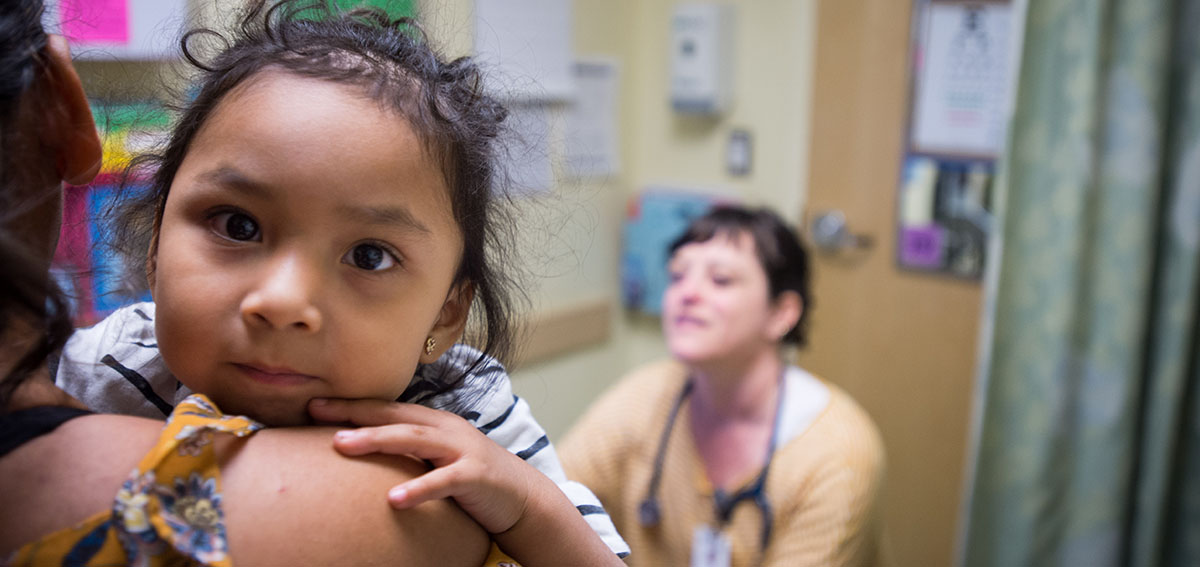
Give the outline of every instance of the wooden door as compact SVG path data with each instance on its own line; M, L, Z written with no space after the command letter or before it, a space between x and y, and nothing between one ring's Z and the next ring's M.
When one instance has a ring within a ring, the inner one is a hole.
M908 101L908 64L911 0L819 0L808 205L803 217L808 223L822 211L843 210L850 231L871 236L873 244L868 250L834 255L815 253L814 299L809 346L800 355L800 364L847 390L873 417L884 438L888 462L884 499L885 543L889 564L904 567L935 567L952 565L959 521L981 298L981 283L900 270L895 263L896 204Z

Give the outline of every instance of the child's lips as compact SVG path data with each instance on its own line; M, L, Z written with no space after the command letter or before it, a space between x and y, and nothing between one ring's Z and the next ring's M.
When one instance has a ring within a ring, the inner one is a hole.
M263 383L275 385L295 385L309 382L317 379L317 377L305 374L286 367L275 367L267 365L234 363L234 365L252 380Z

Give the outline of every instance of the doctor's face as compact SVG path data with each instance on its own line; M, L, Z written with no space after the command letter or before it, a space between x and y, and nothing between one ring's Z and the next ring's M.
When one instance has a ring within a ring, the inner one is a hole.
M678 248L668 263L669 283L664 295L662 325L669 349L673 356L685 364L696 365L712 362L718 363L758 353L764 348L776 349L780 342L770 331L772 317L775 313L775 303L770 296L768 279L755 251L753 239L746 233L719 233L707 241L689 243Z

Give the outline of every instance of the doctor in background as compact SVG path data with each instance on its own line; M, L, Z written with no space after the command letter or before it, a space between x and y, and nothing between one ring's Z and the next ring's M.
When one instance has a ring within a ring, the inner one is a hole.
M806 315L811 306L808 256L796 235L773 211L722 206L695 220L670 249L669 282L663 298L662 327L672 358L633 370L597 401L574 426L559 451L570 477L594 489L632 549L630 565L811 566L874 565L880 561L880 494L884 473L884 456L880 436L869 416L845 392L785 360L788 345L804 345Z

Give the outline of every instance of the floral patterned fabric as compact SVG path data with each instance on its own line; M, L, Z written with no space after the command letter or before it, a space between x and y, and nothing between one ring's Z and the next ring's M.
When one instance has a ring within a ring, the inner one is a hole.
M212 441L218 433L246 437L261 429L261 425L246 417L223 415L204 395L193 395L178 406L169 418L156 445L131 473L116 496L112 510L95 516L75 527L57 532L20 549L12 560L12 565L192 565L231 566L224 521L219 469Z

